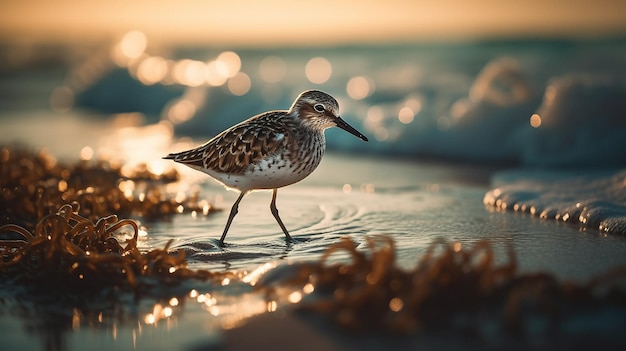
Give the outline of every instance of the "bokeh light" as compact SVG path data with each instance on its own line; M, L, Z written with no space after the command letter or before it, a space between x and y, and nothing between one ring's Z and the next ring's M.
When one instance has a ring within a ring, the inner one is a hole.
M342 188L343 193L347 194L352 192L352 186L349 184L347 183L343 185Z
M397 297L393 297L389 302L389 309L394 312L398 312L402 310L404 306L404 304L403 300Z
M347 93L352 99L359 100L364 99L372 93L374 89L374 85L372 81L366 77L362 76L357 76L350 79L347 84L346 89Z
M166 108L166 115L168 120L175 124L179 124L189 120L195 115L197 109L195 104L189 99L184 99L184 98L175 101Z
M278 83L284 79L287 71L287 68L286 64L282 58L275 56L268 56L261 61L259 65L259 73L262 79L269 83Z
M374 135L377 141L386 141L389 137L389 132L386 127L380 126L374 130Z
M139 63L136 74L139 81L146 85L152 85L162 81L168 72L168 65L165 59L157 56L148 57Z
M406 124L410 124L414 119L414 112L410 107L406 106L404 106L399 110L398 114L398 118L401 123Z
M541 116L540 115L535 113L536 114L532 114L530 118L530 125L534 128L538 128L541 126L542 122Z
M290 294L289 294L287 298L289 302L293 303L297 303L301 301L302 299L302 293L298 291L295 291Z
M147 39L144 33L137 31L129 31L123 38L120 43L120 47L123 54L129 58L133 59L141 56L145 50L147 45Z
M134 30L125 34L118 44L111 49L111 58L118 66L125 67L133 60L142 56L147 46L147 36L141 31Z
M422 109L422 104L423 106L422 99L424 98L417 96L419 97L409 97L405 102L405 106L410 108L416 116Z
M332 74L332 66L330 62L326 59L322 57L315 57L308 61L305 67L305 74L308 80L313 83L318 84L322 84L328 81Z
M376 105L372 105L368 110L364 121L364 125L368 131L374 133L374 138L378 141L387 141L389 138L389 130L385 127L384 123L385 117L385 111L382 106Z
M464 98L457 101L451 106L450 111L450 117L455 121L463 119L474 106L472 102L468 98Z
M364 123L365 128L370 131L374 131L381 126L382 122L384 118L384 112L383 108L378 105L373 105L368 109Z
M94 150L90 146L86 146L82 148L80 152L80 159L84 161L87 161L92 159L94 155Z
M219 60L215 60L208 63L205 68L205 78L207 83L212 86L220 86L226 83L229 77L230 72L227 64Z
M225 51L220 54L215 61L223 63L226 69L226 75L230 78L235 76L240 71L241 67L241 59L238 54L232 51Z
M250 90L251 86L251 80L249 76L245 73L239 72L228 80L227 86L230 92L234 95L238 96L242 96L246 94Z
M173 74L176 81L180 84L194 87L202 85L205 81L205 73L206 67L203 62L187 59L185 59L180 61L175 64Z

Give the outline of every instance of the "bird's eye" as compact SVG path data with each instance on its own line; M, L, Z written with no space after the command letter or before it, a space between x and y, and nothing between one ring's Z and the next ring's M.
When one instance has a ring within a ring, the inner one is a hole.
M316 104L315 103L314 108L317 112L321 112L320 113L325 111L325 108L323 104Z

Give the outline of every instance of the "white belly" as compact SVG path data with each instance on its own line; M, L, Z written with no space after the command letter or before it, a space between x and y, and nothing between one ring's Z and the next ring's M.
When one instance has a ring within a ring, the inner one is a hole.
M312 173L319 163L319 160L304 168L299 168L282 158L278 159L263 160L243 174L237 175L217 172L213 170L201 169L203 171L223 184L227 187L236 189L240 191L245 192L256 189L271 189L278 188L293 184L300 181Z

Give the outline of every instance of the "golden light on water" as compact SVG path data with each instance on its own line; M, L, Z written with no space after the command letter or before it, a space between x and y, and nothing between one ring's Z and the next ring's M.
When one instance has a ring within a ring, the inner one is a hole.
M251 79L247 74L242 72L238 72L238 73L229 79L227 85L228 88L231 93L236 96L242 96L246 94L250 90L251 86Z
M165 152L173 137L173 129L172 124L166 121L158 122L160 123L138 127L124 127L116 129L114 133L103 138L100 144L106 146L98 151L101 155L105 150L112 159L123 159L124 163L121 169L122 175L131 177L137 165L144 164L146 165L152 161L160 159ZM150 166L156 170L160 165L154 164ZM125 114L132 118L138 114Z
M379 127L374 131L375 135L374 133L375 138L379 141L385 141L389 139L389 131L384 127Z
M375 185L371 183L364 183L366 184L361 184L360 190L362 192L370 194L375 192Z
M394 312L398 312L402 310L404 306L403 300L399 298L395 297L390 300L389 305L390 310L391 310Z
M541 116L540 115L535 113L536 114L532 114L530 118L530 125L534 128L538 128L541 126L542 122Z
M129 57L122 50L124 39L112 51L112 60L122 67L128 67L129 73L145 85L162 84L178 84L190 87L211 86L223 86L229 78L235 77L240 73L241 65L241 59L238 54L232 51L223 51L216 59L205 62L189 59L182 59L178 61L168 60L159 56L151 56L144 53L136 57ZM233 89L241 93L245 88ZM131 35L132 31L125 38Z
M80 159L84 161L87 161L92 159L94 155L94 150L90 146L86 146L82 148L80 152Z
M187 197L187 194L184 192L180 191L176 193L174 200L175 202L180 203L184 202Z
M165 78L168 73L168 64L166 60L160 57L156 56L148 57L139 63L136 74L139 81L145 85L152 85L161 82Z
M302 299L302 293L298 291L293 291L295 292L290 293L287 298L290 303L295 303L293 304L300 302Z
M214 297L209 293L204 293L206 294L200 294L196 296L196 301L199 303L203 304L208 307L215 306L217 303L217 299Z
M207 200L201 200L199 203L199 205L202 209L202 214L204 215L208 215L209 211L210 211L211 207Z
M144 323L147 324L154 324L156 321L156 317L151 313L149 313L145 315L144 319Z
M145 34L139 31L135 30L127 33L123 38L120 43L120 49L123 54L127 57L131 59L137 58L141 56L145 50L147 46L147 39Z
M175 100L173 103L166 107L166 115L168 120L175 124L179 124L185 122L189 120L195 115L196 111L196 106L191 100L182 98L184 99Z
M246 283L250 284L251 286L255 286L261 277L266 273L272 269L273 269L278 265L274 262L268 262L262 265L261 265L251 272L245 275L242 279L243 282Z
M218 60L214 60L207 63L205 70L205 78L207 83L212 86L220 86L226 83L229 77L230 73L227 64L223 62Z
M460 242L456 242L453 244L453 248L454 252L460 252L462 247L462 244Z
M414 111L410 108L408 106L404 106L399 110L398 115L398 119L401 123L406 124L410 124L414 119Z
M379 126L382 121L383 121L384 117L384 113L383 108L377 105L372 105L368 110L366 115L365 124L368 129L372 130Z
M306 63L305 70L305 75L309 81L315 84L322 84L328 81L332 74L332 66L330 62L325 58L321 57L316 57L311 59Z
M118 186L118 187L123 193L126 198L131 199L133 198L133 192L135 188L135 184L134 181L130 180L124 180L126 181L121 181Z
M281 81L285 78L287 71L287 66L283 59L277 56L268 56L261 61L259 65L259 73L262 79L269 83L277 83Z
M225 51L220 54L215 61L223 63L226 69L226 75L230 78L236 75L240 71L241 67L241 59L238 54L232 51Z
M421 97L409 97L405 102L405 106L410 108L413 112L414 114L418 114L422 109L422 105L423 105Z
M401 123L405 124L409 124L413 122L416 115L421 111L422 107L422 101L420 97L410 97L404 102L404 106L399 109L398 114L398 119Z
M352 192L352 186L349 184L344 184L342 188L343 193L346 193L347 194Z
M72 330L78 330L80 326L81 318L81 313L79 309L75 308L74 307L72 318Z
M364 124L368 131L374 133L374 137L379 141L385 141L389 139L389 131L384 125L385 116L385 112L381 106L375 105L369 108L367 112Z
M185 59L180 61L175 64L174 69L173 75L176 81L180 84L195 87L199 86L205 83L206 78L205 77L206 65L202 62L194 60L189 59Z
M148 325L152 325L156 324L159 320L163 319L167 319L173 315L174 310L169 306L164 306L160 303L156 303L153 307L152 311L144 315L143 322Z
M147 168L149 171L155 175L159 176L163 174L167 169L169 165L167 161L162 159L154 159L156 160L152 160L147 163Z
M353 99L357 100L361 100L367 97L373 93L374 89L374 84L372 80L366 77L362 76L357 76L350 79L347 84L346 89L347 94Z
M133 30L126 33L116 46L112 47L110 54L114 63L121 67L126 67L134 60L140 58L144 53L147 47L147 36L142 32L137 30Z

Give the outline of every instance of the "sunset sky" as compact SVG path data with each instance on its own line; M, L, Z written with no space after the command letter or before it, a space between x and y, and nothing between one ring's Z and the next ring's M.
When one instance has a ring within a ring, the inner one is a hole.
M552 35L550 36L577 36L622 35L626 33L626 2L619 0L530 0L520 1L498 0L440 0L436 1L380 0L343 1L335 0L300 1L270 0L261 1L247 0L220 1L204 0L91 0L87 1L65 0L46 1L42 0L0 0L0 38L5 41L27 42L32 41L82 41L101 40L121 35L130 30L140 30L152 39L167 43L249 45L310 45L364 42L456 39L484 37Z

